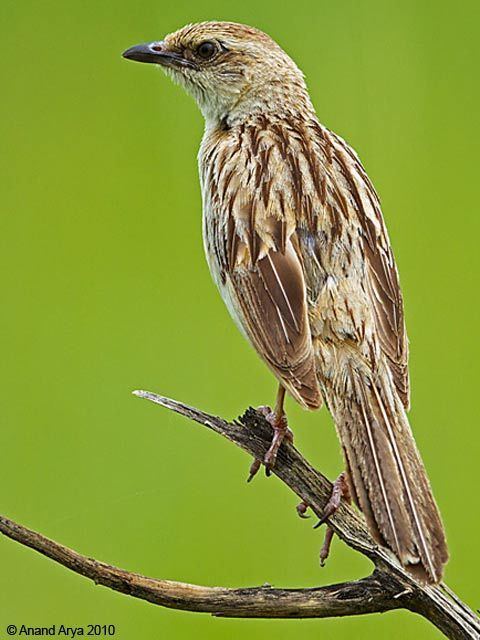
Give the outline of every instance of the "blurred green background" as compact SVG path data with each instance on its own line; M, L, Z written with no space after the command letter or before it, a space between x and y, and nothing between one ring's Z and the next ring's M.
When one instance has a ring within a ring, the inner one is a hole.
M253 24L275 37L303 68L321 121L347 139L358 151L381 196L402 279L411 347L412 423L446 523L451 553L446 580L472 607L478 607L478 513L477 502L479 346L478 83L478 2L354 0L281 3L270 0L243 0L228 7L222 0L187 1L65 0L2 0L0 11L2 54L0 116L2 313L0 318L1 512L88 555L147 575L212 585L247 586L268 582L277 586L310 586L361 577L371 570L368 561L336 541L327 567L320 570L317 558L323 534L295 516L295 497L274 478L245 483L250 460L239 450L208 431L129 395L133 388L148 388L231 418L248 406L273 401L275 381L239 335L209 277L201 241L201 211L196 159L203 123L194 103L155 68L122 61L120 54L129 45L158 38L188 22L222 18ZM120 639L172 638L288 638L297 633L306 638L437 638L440 634L421 619L404 612L340 620L310 621L237 621L166 610L103 589L4 538L0 542L0 638L7 623L85 625L114 623ZM305 414L289 400L289 414L299 448L332 479L343 468L338 443L328 413Z

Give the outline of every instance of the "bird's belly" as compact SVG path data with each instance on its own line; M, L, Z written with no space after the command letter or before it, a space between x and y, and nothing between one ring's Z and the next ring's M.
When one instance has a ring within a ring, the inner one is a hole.
M246 332L230 280L222 261L219 249L217 245L218 241L218 236L215 228L213 228L208 211L204 212L203 223L203 236L204 250L211 275L229 312L237 327L245 338L250 341Z

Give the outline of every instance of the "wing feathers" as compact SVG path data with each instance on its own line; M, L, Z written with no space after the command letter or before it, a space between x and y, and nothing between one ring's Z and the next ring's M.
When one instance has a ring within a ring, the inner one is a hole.
M338 172L344 181L354 203L354 214L359 226L363 239L364 254L367 268L365 281L372 303L372 310L379 334L381 346L388 360L397 390L406 409L409 407L408 341L406 335L403 310L403 301L396 267L382 215L377 195L358 158L351 148L338 136L330 132ZM330 177L335 183L339 179L335 174Z
M301 265L291 243L287 242L286 252L269 251L253 265L233 270L228 277L231 287L231 295L234 305L249 338L257 350L287 389L302 405L316 409L321 403L321 395L316 375L315 360L308 320L306 296Z
M302 282L291 282L290 272L281 274L285 280L285 287L273 260L271 253L267 253L266 258L258 265L259 271L262 275L265 285L278 309L279 315L287 321L297 333L300 333L300 327L294 311L298 304L302 305L305 301L301 299ZM286 287L288 288L289 294L286 293ZM273 276L274 282L272 282L271 274ZM276 260L280 266L281 262ZM276 295L270 293L274 291ZM278 292L275 291L278 287Z

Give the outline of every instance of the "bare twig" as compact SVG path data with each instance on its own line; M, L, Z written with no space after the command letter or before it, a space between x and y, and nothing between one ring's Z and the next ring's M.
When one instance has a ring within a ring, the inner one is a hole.
M360 581L313 589L274 589L266 586L241 589L214 588L150 578L117 568L84 556L10 520L0 517L0 531L20 543L30 547L73 571L91 579L96 583L137 598L170 608L209 613L218 616L260 618L293 618L337 616L377 612L401 607L403 601L395 599L395 590L384 593L384 584L375 574Z
M328 523L344 542L372 560L376 568L370 576L360 580L312 589L275 589L267 586L244 589L213 588L150 578L120 569L84 556L6 518L0 516L0 531L17 542L30 547L68 568L114 590L170 608L209 613L218 616L260 618L305 618L343 616L379 612L402 608L418 613L430 621L451 639L480 639L480 619L443 584L435 587L422 585L403 569L392 554L374 543L361 517L345 504L338 510ZM271 439L271 428L259 413L250 408L239 421L229 422L178 402L144 391L136 391L136 395L168 408L217 432L257 458L263 457ZM331 483L308 463L291 444L286 443L280 448L274 472L287 485L320 517L331 492Z

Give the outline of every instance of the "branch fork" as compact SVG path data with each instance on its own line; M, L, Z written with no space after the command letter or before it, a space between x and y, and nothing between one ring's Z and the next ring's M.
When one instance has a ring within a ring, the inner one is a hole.
M480 640L480 619L444 584L432 586L420 583L402 567L392 553L376 544L369 533L362 517L343 501L335 512L328 519L328 525L348 546L368 557L374 564L373 574L360 580L309 589L277 589L266 585L254 588L232 589L217 587L208 587L151 578L115 567L85 556L4 517L0 516L0 532L21 544L29 547L71 570L113 590L169 608L208 613L215 616L243 618L320 618L375 613L404 608L426 618L452 640ZM256 459L263 459L271 441L272 429L262 414L250 408L238 420L230 422L179 402L147 391L134 391L135 395L173 411L210 429L234 443ZM284 441L279 450L273 473L291 489L320 519L332 494L332 483L308 463L289 441Z

